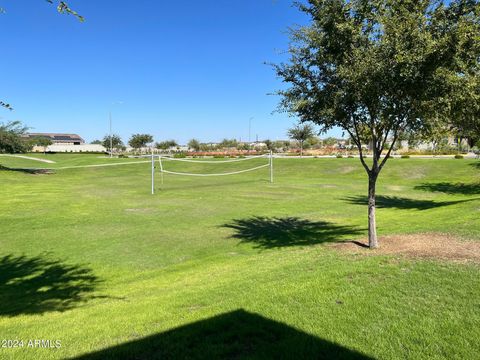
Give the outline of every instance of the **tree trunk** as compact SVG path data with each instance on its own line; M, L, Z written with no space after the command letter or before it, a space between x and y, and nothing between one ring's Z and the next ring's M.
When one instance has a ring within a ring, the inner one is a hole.
M376 216L375 211L376 207L375 202L375 194L376 182L378 174L373 174L369 174L368 202L368 230L369 244L369 248L372 249L378 248L378 242L376 228Z
M303 142L300 142L301 151L300 156L301 157L303 157Z

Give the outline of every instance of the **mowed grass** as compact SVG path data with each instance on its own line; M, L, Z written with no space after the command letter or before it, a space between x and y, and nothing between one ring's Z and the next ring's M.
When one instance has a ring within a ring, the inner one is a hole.
M53 175L34 175L18 171L0 171L0 339L25 340L24 348L0 348L1 359L46 359L73 358L88 354L87 358L303 358L474 359L480 352L480 288L478 264L412 259L395 256L366 256L343 253L326 245L332 242L366 238L366 175L358 159L274 159L275 184L268 183L268 169L229 177L195 178L165 175L163 186L157 173L156 194L150 196L150 165L146 163L107 167L59 169L63 167L129 161L133 159L107 159L94 155L34 155L56 161L53 165L24 159L1 157L0 164L12 168L32 167L59 168ZM480 242L480 169L476 160L449 160L391 159L379 178L377 219L379 235L441 232ZM198 164L163 162L166 169L190 172L225 172L261 165L265 158L231 164ZM61 340L61 347L52 349L26 347L29 339Z

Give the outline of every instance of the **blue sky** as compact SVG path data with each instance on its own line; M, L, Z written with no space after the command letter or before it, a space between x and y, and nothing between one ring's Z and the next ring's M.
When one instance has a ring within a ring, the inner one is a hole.
M288 26L305 22L306 18L286 0L234 0L172 1L138 0L133 1L95 0L70 0L69 5L87 18L83 24L71 16L60 15L45 0L0 0L0 5L6 12L0 16L0 30L3 35L2 76L0 87L0 99L12 104L16 111L0 110L1 121L20 120L37 132L71 132L80 134L90 141L104 136L108 131L108 113L112 112L114 131L127 140L132 133L151 133L157 141L172 138L184 143L194 136L203 141L216 141L226 138L248 139L248 119L252 117L251 139L285 139L286 129L297 120L284 114L273 114L279 99L268 94L283 86L266 62L277 62L284 58L288 40L286 30Z

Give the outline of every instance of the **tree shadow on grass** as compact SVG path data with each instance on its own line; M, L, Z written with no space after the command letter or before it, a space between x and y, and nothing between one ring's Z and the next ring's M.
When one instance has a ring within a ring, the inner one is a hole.
M438 183L425 183L415 186L414 190L419 190L433 192L440 192L448 194L476 195L480 193L480 183L461 183L443 182Z
M424 210L446 206L458 204L475 200L477 199L471 199L451 201L446 201L420 200L400 197L394 196L376 196L376 206L379 208L412 209L420 210ZM342 199L345 201L355 205L368 205L368 198L364 196L353 196Z
M332 223L324 221L312 221L295 217L274 218L260 217L252 217L245 219L236 219L229 223L222 225L222 227L233 229L236 232L231 236L244 242L255 243L257 248L274 248L299 245L311 245L320 243L337 241L344 237L363 234L361 230L351 226L336 225Z
M8 255L0 259L0 316L15 316L23 314L39 314L51 311L63 311L74 307L76 303L83 302L93 298L92 293L100 282L90 269L72 265L67 265L57 261L44 259L40 257L28 258L24 256L18 256Z
M45 174L52 174L55 172L51 169L39 168L12 168L1 165L0 166L0 171L6 171L19 172L36 175Z
M373 358L342 346L319 338L279 322L271 320L262 316L241 309L206 319L168 331L74 358L78 360L109 359L135 359L139 360L170 359L282 359L288 358L295 359L360 359L365 360Z

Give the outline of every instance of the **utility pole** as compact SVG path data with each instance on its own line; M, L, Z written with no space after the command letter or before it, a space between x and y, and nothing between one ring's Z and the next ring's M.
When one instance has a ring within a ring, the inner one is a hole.
M117 104L123 104L123 101L115 101L117 102L112 102L110 105L109 118L110 136L110 158L114 157L113 156L113 142L112 123L112 114L111 110L114 105Z
M250 144L251 142L251 122L253 118L254 120L254 117L250 117L249 120L249 127L248 140Z
M113 156L113 147L112 130L112 121L111 110L109 113L109 125L110 131L109 129L110 135L110 158L114 157Z

